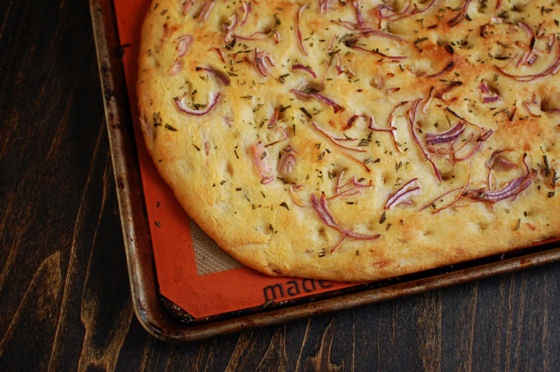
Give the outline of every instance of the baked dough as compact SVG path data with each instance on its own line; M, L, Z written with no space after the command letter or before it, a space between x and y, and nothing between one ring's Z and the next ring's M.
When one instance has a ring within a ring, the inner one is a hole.
M560 167L560 43L558 39L560 6L552 1L374 1L198 1L156 0L151 4L142 29L137 86L141 127L147 148L157 168L189 215L225 250L242 263L264 273L345 281L374 280L410 273L508 251L560 236L560 194L555 188Z

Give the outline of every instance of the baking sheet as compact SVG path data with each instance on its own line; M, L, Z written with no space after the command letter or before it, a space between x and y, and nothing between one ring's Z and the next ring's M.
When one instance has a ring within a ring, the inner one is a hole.
M136 140L149 225L153 248L158 283L161 294L182 308L195 320L202 320L221 314L258 307L271 302L292 300L328 292L336 291L357 284L338 283L307 279L269 277L242 266L224 252L194 224L180 206L167 186L159 176L145 149L138 128ZM137 60L140 30L144 16L151 1L114 0L115 11L120 42L124 45L122 58L134 127L139 128L135 86L137 78Z
M136 148L131 127L137 112L134 86L137 42L141 21L150 1L115 0L90 1L111 148L134 306L140 322L153 334L165 340L192 340L253 326L271 324L300 317L374 302L545 263L560 260L560 251L557 241L503 255L375 283L345 284L289 278L270 278L238 266L231 258L220 256L220 251L192 223L177 204L169 191L159 179L139 140ZM166 303L183 322L174 321L159 299L159 293L171 301ZM207 290L228 292L234 296L221 296ZM172 252L165 258L161 258L162 252ZM125 88L123 65L127 75ZM139 165L142 169L140 180ZM202 289L202 284L210 286Z

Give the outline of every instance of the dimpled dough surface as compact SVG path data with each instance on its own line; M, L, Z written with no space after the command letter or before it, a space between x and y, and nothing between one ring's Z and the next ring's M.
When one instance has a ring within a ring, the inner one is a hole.
M186 211L217 244L245 265L265 273L348 281L381 279L507 251L560 235L560 193L555 191L560 167L560 79L559 4L549 1L344 1L191 1L161 0L152 2L143 25L137 85L142 133L153 162Z

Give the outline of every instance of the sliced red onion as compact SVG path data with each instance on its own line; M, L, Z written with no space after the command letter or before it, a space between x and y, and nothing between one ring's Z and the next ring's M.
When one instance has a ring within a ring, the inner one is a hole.
M299 191L304 187L300 185L290 185L289 189L288 189L294 203L300 207L304 207L311 206L310 204L308 205L305 204L298 196L296 192L296 190Z
M335 68L337 72L338 76L339 75L345 72L344 71L342 67L340 58L338 52L335 57L336 57L336 61Z
M264 77L268 76L270 73L270 68L274 67L274 63L271 58L269 54L264 50L260 50L257 48L255 48L255 65L259 73Z
M493 152L488 160L485 165L491 169L498 169L509 170L514 169L518 167L517 165L506 158L502 156L502 152L511 151L510 149L504 149L502 150L497 150Z
M470 3L473 0L465 0L465 2L459 14L452 19L448 21L448 25L452 27L457 25L458 24L463 21L467 13L468 7Z
M388 128L380 128L376 126L373 115L369 117L369 122L368 129L375 131L386 132L392 132L396 130L396 128L392 126L391 126Z
M395 12L392 7L384 4L378 5L376 8L376 13L379 19L380 23L382 19L386 19L388 21L394 21L398 20L414 15L425 12L435 4L436 0L432 0L422 9L418 9L415 3L412 8L410 0L407 5L402 9L399 12ZM386 15L383 14L383 10L386 10L390 13Z
M341 170L338 175L337 178L335 189L335 192L338 192L341 187L343 187L344 186L340 186L341 180L343 176L344 172L344 170Z
M212 75L225 85L227 86L230 85L230 79L227 74L213 67L197 67L196 66L195 71L204 71L209 73Z
M304 5L299 8L297 13L296 16L296 30L298 42L300 47L303 54L307 56L308 54L303 42L300 26L300 20L302 12L307 8L307 5Z
M348 48L360 50L371 54L380 56L380 57L389 59L394 60L402 60L408 58L405 56L393 56L387 55L378 51L379 50L371 50L356 44L355 41L349 40L344 44L348 47Z
M228 44L234 39L234 31L238 24L238 18L236 14L234 14L227 19L229 19L229 23L222 26L224 30L225 29L226 33L224 37L224 41L227 45Z
M329 0L317 0L319 1L319 5L321 12L321 13L325 14L328 13L329 5Z
M531 56L527 58L526 63L526 64L531 66L537 59L538 57L537 55L531 52Z
M485 103L493 103L501 100L501 97L499 96L484 96L482 102Z
M182 57L186 54L190 47L193 41L193 37L192 36L188 34L184 34L176 39L176 50L178 53L178 57Z
M431 0L428 4L427 6L422 9L417 9L415 5L415 9L412 14L417 14L422 13L426 11L430 8L435 4L437 0Z
M344 130L347 130L353 127L354 122L361 116L356 114L352 116L351 116L348 121L345 127L344 126Z
M245 2L247 1L243 1L241 2L243 15L240 25L241 27L245 24L252 9L251 3Z
M459 187L452 189L445 192L439 195L421 208L420 207L420 211L425 209L431 206L434 206L434 203L440 199L452 193L460 190L464 190L464 187ZM462 196L462 193L459 195Z
M352 181L352 183L355 187L362 188L372 187L373 186L373 182L374 181L370 180L369 184L363 184L358 181L355 176L353 176Z
M422 109L422 111L425 115L427 111L427 109L432 99L434 91L434 87L432 86L429 91L428 98L425 100Z
M408 111L408 120L412 136L414 141L420 149L424 157L431 165L433 169L435 175L438 181L442 180L440 173L434 162L432 160L429 155L424 148L419 140L415 130L415 122L416 112L419 105L422 99L418 99L414 101L411 107Z
M353 0L352 2L352 6L353 6L355 11L356 19L357 24L361 26L364 22L363 17L361 13L361 4L360 0Z
M463 84L462 82L458 81L453 81L443 88L434 94L434 97L438 98L445 101L443 98L443 95L447 93L453 89L459 86L462 86Z
M278 139L272 142L264 146L267 147L268 147L288 139L288 135L284 127L282 126L277 126L276 128L278 131L279 129L282 134L281 138Z
M403 203L409 204L411 196L419 194L421 190L419 182L416 177L408 182L388 198L388 200L386 201L384 209L388 210L389 209Z
M327 198L328 201L343 197L348 197L356 195L361 193L360 190L359 190L354 187L352 187L345 190L338 192L331 196Z
M391 6L383 4L378 5L376 8L377 15L381 17L381 19L385 19L389 21L395 21L401 19L410 15L409 10L411 6L411 1L409 0L406 6L396 13ZM390 13L386 15L382 14L385 9Z
M280 113L280 109L276 108L274 112L270 119L268 124L268 128L271 129L275 127L276 123Z
M494 130L492 129L488 129L486 130L482 130L482 132L480 136L477 140L477 141L482 142L487 140L494 132Z
M227 62L225 61L222 51L218 48L214 47L210 49L215 51L218 55L221 61L221 62L225 64Z
M501 7L502 1L503 0L497 0L496 2L495 9L496 11Z
M460 120L473 126L477 128L483 132L484 130L481 126L471 122L462 117L448 107L444 110L448 112Z
M184 63L182 59L176 59L174 63L170 68L168 72L169 75L173 76L180 72L182 70Z
M223 116L224 122L230 129L233 125L233 120L227 116L225 115Z
M259 141L251 146L251 150L253 155L253 159L259 176L261 179L261 184L265 184L269 183L274 180L274 176L272 174L273 170L270 164L267 159L267 153L265 148L260 141Z
M467 160L470 158L481 149L483 142L484 141L478 141L477 143L465 156L458 158L454 155L453 160L455 162L459 162Z
M514 179L501 189L493 192L491 191L483 191L475 198L479 200L486 201L493 203L512 197L517 197L517 195L527 188L532 182L532 180L537 173L533 171L525 175ZM472 194L468 196L472 198Z
M317 93L310 93L311 96L324 103L332 107L335 113L339 112L340 111L344 111L344 107L343 107L339 105L329 98L324 96L324 95Z
M465 122L461 122L449 130L445 132L441 133L427 133L425 137L426 139L426 144L433 145L441 143L446 143L454 140L458 137L464 132L465 128Z
M317 78L317 76L313 70L309 67L305 66L301 64L297 64L292 66L292 70L301 70L305 71L313 76L313 78Z
M311 202L313 207L322 221L330 227L340 232L346 236L358 240L372 240L377 239L381 236L379 234L371 235L356 233L344 227L337 223L327 207L326 200L323 193L318 201L317 197L313 194L311 194Z
M387 121L388 123L389 129L391 129L390 132L396 151L400 153L401 151L397 142L395 135L396 128L393 125L394 116L396 111L401 107L409 103L409 101L402 101L394 107L390 113Z
M340 111L344 111L344 107L341 106L336 103L332 100L328 98L323 95L316 92L309 92L309 93L301 90L291 89L290 92L294 93L298 98L304 100L310 98L314 98L318 100L323 103L332 107L335 113L339 112Z
M472 162L470 164L469 162L467 177L464 185L461 189L461 192L457 194L457 196L449 203L432 211L432 214L435 214L441 212L441 211L450 207L460 200L464 195L468 187L470 179ZM436 198L434 201L437 200Z
M361 36L368 36L372 35L385 38L391 39L402 43L407 41L403 38L399 36L386 32L379 30L368 28L362 28L359 30Z
M264 32L260 31L256 32L255 32L248 36L238 35L240 34L234 34L233 37L240 40L251 41L263 40L266 39L266 35Z
M484 103L493 103L498 101L502 99L501 98L496 92L492 91L484 80L482 80L481 85L480 83L479 88L482 93L483 100L481 101Z
M211 92L210 91L208 101L209 101L208 106L204 109L199 110L193 109L187 106L185 102L185 96L181 99L178 97L174 97L174 101L178 110L187 114L192 115L199 116L204 115L210 112L217 103L221 93Z
M532 104L538 104L538 102L534 93L531 101L527 100L523 101L523 105L531 117L541 117L541 115L538 115L532 112L530 106Z
M183 1L182 8L183 15L186 15L191 6L194 4L195 0L188 0L184 2Z
M312 125L317 131L327 138L334 144L339 147L343 148L347 150L358 152L366 152L366 150L345 146L339 143L338 143L336 138L319 127L317 123L313 122Z
M554 45L556 41L556 36L554 34L550 34L552 35L549 35L547 43L547 50L549 53L551 52Z
M295 152L290 149L290 146L282 150L277 166L279 174L284 177L290 174L294 167L296 162Z
M371 35L391 39L400 42L406 42L406 39L396 35L376 29L361 26L350 22L338 20L333 20L331 22L348 29L354 31L358 31L360 36L369 36Z
M528 34L529 38L534 38L535 36L535 35L532 29L528 24L523 21L519 21L517 25L524 29L524 31Z
M203 6L201 11L198 17L198 20L202 22L206 22L208 18L209 14L213 7L215 3L213 0L209 1L206 1Z
M541 72L536 74L519 75L511 74L505 71L497 65L494 66L500 73L517 81L524 82L528 82L544 77L548 75L557 73L560 67L560 43L557 49L557 56L553 63L547 68Z

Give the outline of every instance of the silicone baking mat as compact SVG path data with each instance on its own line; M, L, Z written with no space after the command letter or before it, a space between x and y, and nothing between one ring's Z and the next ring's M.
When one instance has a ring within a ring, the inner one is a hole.
M272 278L243 267L223 251L187 216L157 173L144 147L138 128L138 111L135 86L137 73L137 59L140 33L142 21L151 1L147 0L115 0L114 4L120 41L122 46L124 68L130 106L135 128L137 147L151 236L158 283L160 294L180 307L196 320L247 309L256 308L276 302L306 298L352 286L357 284L337 283L317 280L289 278Z

